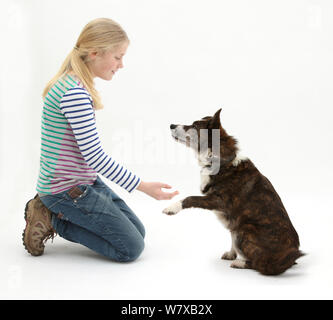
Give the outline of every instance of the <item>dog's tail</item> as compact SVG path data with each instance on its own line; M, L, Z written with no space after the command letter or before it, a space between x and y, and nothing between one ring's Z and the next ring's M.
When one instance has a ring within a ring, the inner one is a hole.
M262 274L267 275L278 275L284 272L293 265L294 265L296 260L301 257L305 255L303 252L294 247L286 250L282 252L271 254L266 255L266 254L256 256L250 263L249 267L250 267L258 271Z

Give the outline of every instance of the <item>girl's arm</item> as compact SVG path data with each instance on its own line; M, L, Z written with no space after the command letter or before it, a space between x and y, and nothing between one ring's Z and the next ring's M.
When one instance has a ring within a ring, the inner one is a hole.
M60 105L60 109L70 125L81 154L88 165L97 172L122 187L130 193L136 189L140 182L140 178L126 168L105 152L101 144L97 130L94 112L90 95L87 90L79 86L67 90L61 99Z
M75 87L68 90L61 99L60 108L69 123L74 135L81 153L88 165L103 176L119 185L129 192L132 192L137 189L158 200L164 200L173 198L179 192L167 193L160 189L164 188L170 189L172 187L164 183L156 182L144 182L138 177L123 166L114 159L105 153L101 145L97 130L92 102L91 98L87 90L81 87Z

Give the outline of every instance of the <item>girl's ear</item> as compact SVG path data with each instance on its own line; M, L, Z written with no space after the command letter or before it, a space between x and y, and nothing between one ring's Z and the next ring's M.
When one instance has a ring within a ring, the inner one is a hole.
M89 60L95 60L98 54L98 52L96 51L92 52L91 51L88 55Z

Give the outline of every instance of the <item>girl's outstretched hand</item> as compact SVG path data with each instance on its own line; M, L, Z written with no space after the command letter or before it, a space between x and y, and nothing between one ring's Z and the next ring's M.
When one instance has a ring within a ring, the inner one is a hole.
M154 198L157 200L169 200L173 198L175 196L179 194L179 192L177 191L170 193L165 192L161 189L164 188L169 189L173 188L169 185L164 183L158 182L147 182L141 181L138 187L137 186L137 190L141 191Z

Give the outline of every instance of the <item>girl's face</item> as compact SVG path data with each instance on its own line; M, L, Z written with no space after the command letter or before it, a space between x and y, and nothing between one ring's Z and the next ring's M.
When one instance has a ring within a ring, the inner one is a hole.
M93 77L98 77L105 80L111 80L113 76L118 70L118 69L123 68L123 63L122 59L126 52L128 46L128 42L123 43L118 46L103 53L93 52L89 54L89 62L87 62L88 68L92 73Z

